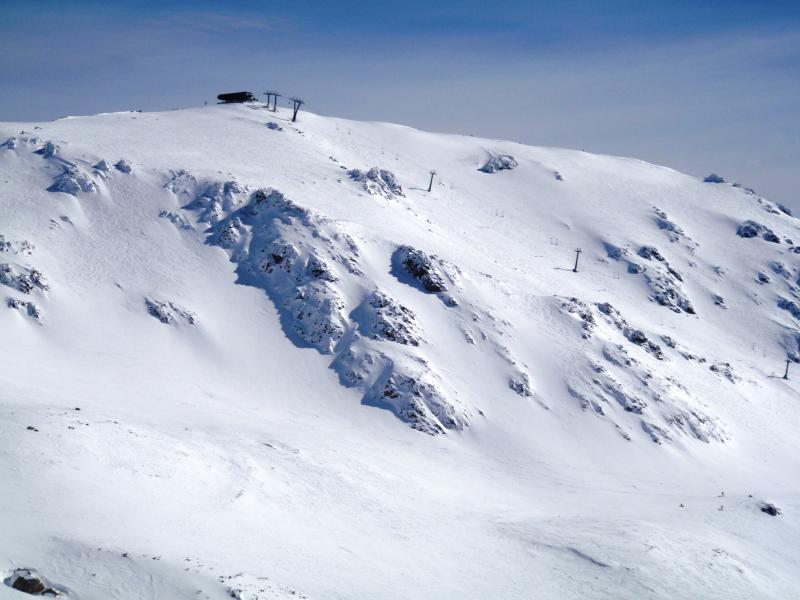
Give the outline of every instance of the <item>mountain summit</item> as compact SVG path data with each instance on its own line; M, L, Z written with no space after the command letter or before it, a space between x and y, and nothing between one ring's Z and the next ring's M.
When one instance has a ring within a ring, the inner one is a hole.
M25 598L17 589L35 579L64 598L311 598L789 598L799 587L800 402L800 223L787 209L720 177L700 179L642 161L298 113L249 103L151 113L129 112L0 126L0 468L2 472L0 598Z

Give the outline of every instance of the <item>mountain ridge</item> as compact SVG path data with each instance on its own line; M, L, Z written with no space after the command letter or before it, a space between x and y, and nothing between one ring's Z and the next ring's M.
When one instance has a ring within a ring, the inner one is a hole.
M779 597L796 584L791 534L796 531L797 486L785 479L798 465L796 383L781 379L785 362L798 360L800 223L781 207L740 186L707 182L641 161L328 118L301 111L298 123L255 104L148 113L115 113L35 124L0 124L1 226L1 332L4 348L4 470L16 493L6 504L11 542L4 561L34 568L83 597L139 597L142 589L113 583L122 551L166 557L163 569L137 558L133 578L153 577L180 598L194 585L210 598L226 592L225 582L210 582L205 566L180 575L183 527L163 527L151 503L156 493L203 550L191 559L240 576L241 598L288 597L289 589L315 597L418 597L435 582L444 597L523 597L545 579L544 596L636 597L645 588L655 597L681 597L680 576L662 561L680 565L697 589ZM64 521L20 463L30 465L73 506ZM636 545L660 547L661 561L635 557L625 547L629 525ZM263 549L242 528L251 520L280 547ZM124 530L112 524L116 514L135 515L150 533ZM719 568L712 576L698 565L712 539ZM30 531L16 521L32 505L46 518ZM130 500L96 486L96 476L135 491ZM86 576L100 561L111 582L97 588ZM785 508L774 524L758 508L768 500ZM108 528L81 529L87 505ZM337 565L355 551L354 574L337 573ZM220 531L213 518L237 535L217 549ZM259 575L278 581L270 592L256 590ZM307 575L302 557L312 556L322 573ZM489 562L463 544L494 549ZM431 553L438 559L422 568L411 558ZM454 513L471 524L461 534ZM431 193L426 192L431 168L437 171ZM94 543L111 551L89 556ZM406 541L391 546L396 528ZM352 536L356 550L339 547ZM299 540L319 539L313 550ZM360 520L367 505L369 529Z

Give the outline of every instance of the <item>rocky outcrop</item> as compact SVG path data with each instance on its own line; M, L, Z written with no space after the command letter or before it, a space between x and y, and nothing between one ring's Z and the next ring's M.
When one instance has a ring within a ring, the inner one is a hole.
M158 300L149 298L145 298L145 305L149 314L165 324L175 324L181 322L191 325L197 325L198 322L196 314L172 302Z
M642 275L651 291L650 300L677 312L685 312L689 314L695 314L695 309L683 288L683 276L673 267L662 253L654 245L645 245L640 247L636 255L648 262L644 263L635 260L628 249L606 242L605 247L608 257L617 261L624 261L627 265L627 273L634 275Z
M361 257L358 245L341 224L298 205L276 189L258 189L242 204L211 201L217 206L208 231L208 241L225 249L236 264L240 283L263 289L277 308L285 333L297 346L314 348L321 353L333 355L332 366L343 385L362 390L364 404L388 409L415 429L432 434L465 427L469 424L468 412L456 399L456 395L419 352L423 339L414 313L366 278L360 265ZM209 206L207 190L220 187L197 183L198 196L186 206L205 215ZM365 290L353 308L348 299L354 296L353 290Z
M479 171L486 173L491 174L504 170L511 170L517 167L518 163L513 156L505 154L500 154L496 155L490 155L490 156L483 166L479 167Z
M76 165L66 163L63 164L61 173L54 178L52 185L46 190L50 192L60 192L76 196L81 192L92 193L99 191L97 185L88 174L79 169Z
M396 301L380 290L375 290L362 304L358 311L361 333L372 338L390 341L405 345L418 346L421 341L421 335L417 326L413 311Z
M393 173L385 169L381 169L377 167L373 167L366 171L355 169L348 171L348 175L352 180L360 183L363 189L372 195L378 196L389 199L405 195L400 184Z
M780 238L769 228L753 220L746 220L737 228L737 235L743 238L752 238L760 236L766 241L774 243L780 243Z
M8 297L6 303L8 308L19 310L31 318L38 320L41 318L41 313L36 304L31 301L26 301L11 297Z
M393 256L393 263L409 274L422 289L429 293L442 293L448 291L448 284L453 282L453 269L438 257L412 247L405 245L398 247Z
M41 272L34 268L16 267L8 263L0 263L0 284L7 286L20 292L25 294L29 294L35 290L46 291L49 289L48 283L46 278Z
M16 568L4 582L7 586L19 592L30 595L42 597L55 598L68 598L62 588L51 583L34 569L22 568Z

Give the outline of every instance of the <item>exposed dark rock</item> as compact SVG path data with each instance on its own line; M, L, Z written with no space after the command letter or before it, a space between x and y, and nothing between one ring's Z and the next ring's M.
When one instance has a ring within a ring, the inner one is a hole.
M59 153L59 148L51 141L47 141L43 147L35 151L34 153L40 155L44 158L50 158L55 156Z
M41 272L34 268L24 268L20 267L16 268L8 263L0 263L0 284L5 285L25 294L29 294L35 290L46 291L49 289L47 280Z
M765 513L771 516L777 516L783 513L781 511L778 507L771 503L761 503L759 506L761 512Z
M604 247L606 251L608 257L614 260L619 260L623 258L629 254L628 248L623 248L604 241Z
M725 183L725 179L719 175L715 173L711 173L711 174L707 176L704 178L704 182L711 183Z
M21 592L33 595L39 595L46 589L45 585L37 577L21 575L16 577L11 587Z
M149 314L153 316L165 324L175 324L179 319L191 325L196 325L198 321L195 314L171 302L166 302L149 298L145 298L145 304Z
M404 196L403 191L394 174L387 170L376 167L372 167L367 171L362 171L358 169L353 169L348 172L349 177L354 181L360 182L365 190L373 195L381 196L388 199L398 196Z
M28 316L37 320L41 318L41 314L37 306L33 302L20 300L12 297L7 298L7 308L17 309L25 312Z
M466 418L463 414L459 414L451 403L446 400L435 386L415 377L392 372L381 389L380 399L394 406L398 416L409 423L411 427L432 435L444 433L446 429L462 429L466 424Z
M372 338L386 340L405 345L419 346L420 341L420 334L417 327L413 311L391 298L382 291L377 290L367 298L362 310L365 314L363 331Z
M668 218L667 213L654 206L655 220L659 228L666 231L671 242L677 242L681 237L686 236L682 228Z
M6 585L17 591L34 596L56 598L65 596L61 592L53 588L47 581L47 580L31 569L20 568L14 570L11 576L5 580Z
M406 271L418 281L427 292L434 293L438 293L447 291L446 276L440 260L437 256L428 254L422 251L409 246L400 246L395 253L395 259L404 267Z
M780 238L769 228L757 222L750 220L746 220L741 224L737 230L737 235L744 238L753 238L760 235L766 241L774 243L780 243Z
M491 155L487 161L478 171L491 174L504 170L511 170L517 167L519 165L512 155Z
M660 253L654 246L642 246L637 253L640 257L650 260L654 259L665 263L665 259Z
M709 369L716 374L721 377L723 377L732 383L738 383L741 379L733 370L732 366L728 362L724 363L715 363L710 365Z
M514 392L523 397L531 397L532 393L529 375L521 372L509 379L509 386Z
M780 298L778 302L778 307L788 312L796 319L800 320L800 306L796 303L794 301L783 298Z

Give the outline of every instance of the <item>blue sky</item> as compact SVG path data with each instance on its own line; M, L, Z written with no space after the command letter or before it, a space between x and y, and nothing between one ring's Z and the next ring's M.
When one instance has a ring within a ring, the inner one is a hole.
M354 118L395 121L423 128L637 157L699 175L714 171L754 187L756 191L800 210L800 193L796 185L800 161L800 2L630 1L499 2L457 1L354 2L274 1L223 2L163 0L158 2L0 1L0 120L42 120L64 115L132 109L154 110L203 104L221 91L244 89L260 92L269 87L307 98L309 111Z

